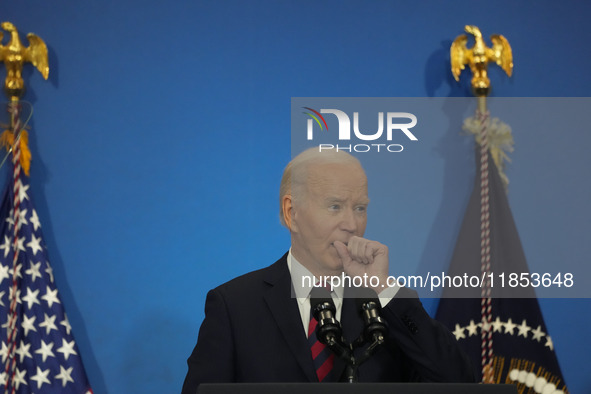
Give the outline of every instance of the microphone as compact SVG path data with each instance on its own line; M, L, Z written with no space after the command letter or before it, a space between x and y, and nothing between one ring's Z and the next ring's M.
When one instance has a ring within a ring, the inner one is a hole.
M374 290L367 288L359 288L355 290L359 296L356 299L357 308L364 322L365 326L363 336L367 342L381 344L384 342L387 335L387 325L380 315L381 305L376 293Z
M317 337L320 342L330 347L341 342L342 334L342 329L340 324L336 319L336 308L328 290L324 288L313 288L310 294L310 304L312 308L313 317L318 321Z
M346 367L341 377L341 381L346 381L351 383L357 381L356 362L351 345L346 344L343 338L341 325L336 318L336 308L328 290L324 288L313 288L310 295L310 299L313 316L318 322L316 333L318 341L324 344L339 358L346 362Z

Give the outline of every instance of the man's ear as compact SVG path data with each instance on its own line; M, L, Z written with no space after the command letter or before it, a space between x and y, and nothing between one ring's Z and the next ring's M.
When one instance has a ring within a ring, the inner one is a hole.
M287 227L290 231L292 230L293 220L293 216L292 216L294 213L292 196L288 194L283 196L281 203L282 203L281 206L284 220Z

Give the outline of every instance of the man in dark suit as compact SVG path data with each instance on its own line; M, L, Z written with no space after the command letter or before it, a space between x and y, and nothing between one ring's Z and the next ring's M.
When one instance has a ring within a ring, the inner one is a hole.
M199 384L207 382L304 382L337 381L345 368L345 362L333 356L322 356L329 351L313 345L315 321L310 316L310 278L369 278L382 306L381 314L387 325L387 339L375 354L357 370L360 382L474 382L474 373L467 357L459 348L453 335L425 312L415 292L388 282L389 266L388 246L363 238L367 221L367 179L359 161L347 153L309 149L292 160L285 169L280 188L280 221L290 230L292 243L290 251L271 266L239 277L210 291L207 296L204 321L200 330L197 345L188 360L189 369L183 388L183 394L194 394ZM336 317L341 323L346 341L351 342L363 331L363 324L354 301L347 297L349 290L341 283L330 293L336 308ZM364 349L358 349L354 355L358 356Z

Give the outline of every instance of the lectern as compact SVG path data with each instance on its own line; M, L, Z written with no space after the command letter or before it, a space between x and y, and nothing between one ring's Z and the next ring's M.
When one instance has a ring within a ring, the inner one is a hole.
M233 384L222 383L218 384L201 384L196 394L517 394L516 385L500 385L469 383L464 384L458 383L357 383L353 384L343 383L237 383Z

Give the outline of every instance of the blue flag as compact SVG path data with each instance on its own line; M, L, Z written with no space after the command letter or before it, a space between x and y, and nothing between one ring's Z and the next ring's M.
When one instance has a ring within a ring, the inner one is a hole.
M81 394L92 393L64 307L55 284L52 269L49 262L38 216L30 199L28 179L21 170L21 174L6 189L0 211L0 353L2 370L0 372L0 391L8 393L74 393ZM11 309L11 297L14 293L16 288L16 303ZM14 318L13 330L9 327ZM17 257L15 261L15 249Z
M535 294L531 288L523 288L519 298L491 298L491 321L483 320L481 316L481 298L441 298L435 318L447 326L467 353L471 356L475 368L482 379L482 340L481 336L483 325L489 326L492 333L492 349L493 383L515 383L519 393L568 393L554 350L554 345L547 329ZM529 272L525 257L501 179L496 166L489 154L490 254L490 271L497 273ZM481 214L480 175L477 170L476 181L458 237L449 270L450 275L459 275L467 270L472 270L471 275L480 274L481 248ZM476 162L481 163L478 155Z

